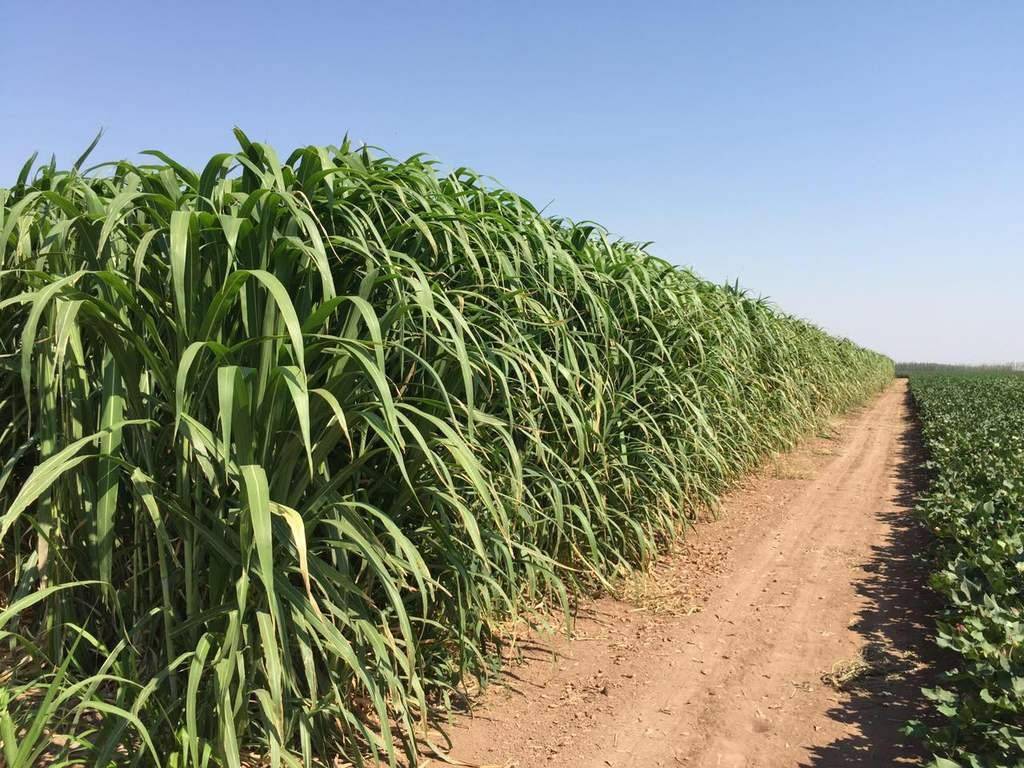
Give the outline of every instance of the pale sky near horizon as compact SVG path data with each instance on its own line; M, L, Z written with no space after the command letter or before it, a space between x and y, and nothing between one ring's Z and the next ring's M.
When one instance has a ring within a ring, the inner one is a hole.
M556 214L597 221L628 240L654 241L652 252L716 281L735 281L786 310L899 359L974 363L1024 360L1020 315L1024 263L1024 4L994 2L698 3L287 2L11 2L1 2L6 75L0 81L0 186L8 186L33 150L69 165L101 126L106 132L92 159L117 159L155 147L192 166L233 147L232 125L275 145L283 156L295 145L337 143L345 133L401 156L424 150L449 165L469 165Z

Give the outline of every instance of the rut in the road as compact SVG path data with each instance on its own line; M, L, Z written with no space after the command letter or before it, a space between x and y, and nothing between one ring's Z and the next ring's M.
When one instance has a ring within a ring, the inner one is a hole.
M871 405L843 422L836 439L814 439L725 498L719 522L700 526L680 554L657 571L674 592L698 602L699 612L663 617L608 598L588 607L576 625L575 639L535 638L521 646L527 663L516 666L480 700L471 717L459 717L449 731L453 758L473 765L528 766L820 766L890 765L914 758L916 748L899 730L921 704L918 690L925 674L930 602L923 568L914 556L924 537L910 516L915 480L915 435L907 409L905 383L898 381Z

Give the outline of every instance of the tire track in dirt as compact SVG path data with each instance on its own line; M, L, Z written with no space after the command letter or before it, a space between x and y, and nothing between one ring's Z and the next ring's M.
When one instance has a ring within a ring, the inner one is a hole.
M717 768L760 766L874 766L913 761L916 747L899 733L905 720L920 713L919 687L927 678L930 595L924 590L925 571L914 555L927 541L908 513L916 482L915 437L908 412L905 382L897 381L870 405L841 423L837 439L814 438L725 497L720 521L701 525L679 553L658 565L653 592L689 596L699 610L689 615L660 615L607 597L584 608L571 639L531 635L516 645L524 664L514 666L478 701L471 716L458 716L449 730L452 758L473 765L525 768L532 766L611 766L615 768L684 765ZM822 682L823 674L839 678L860 671L845 691Z

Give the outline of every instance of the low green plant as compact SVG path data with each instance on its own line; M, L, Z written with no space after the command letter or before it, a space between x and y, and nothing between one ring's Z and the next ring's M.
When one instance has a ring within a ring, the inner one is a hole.
M935 768L1016 768L1024 764L1024 486L1024 378L1016 374L912 375L909 383L921 418L932 478L930 489L920 505L923 518L936 536L938 570L932 575L932 586L945 598L946 606L938 626L937 643L950 652L955 663L936 687L925 691L941 720L936 724L915 723L912 729L925 737L935 753Z

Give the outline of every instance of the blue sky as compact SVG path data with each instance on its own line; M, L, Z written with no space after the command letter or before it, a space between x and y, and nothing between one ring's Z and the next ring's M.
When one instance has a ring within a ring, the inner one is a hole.
M0 82L0 186L11 182L21 164L35 149L69 164L101 126L107 131L94 157L109 160L156 147L191 165L232 146L232 125L285 151L306 143L336 143L345 132L399 156L420 151L488 174L554 213L599 221L626 239L654 241L653 252L716 281L736 280L789 311L900 359L970 362L1024 360L1021 308L1024 284L1024 4L995 2L813 3L564 2L532 3L125 2L5 2L2 41L7 72Z

